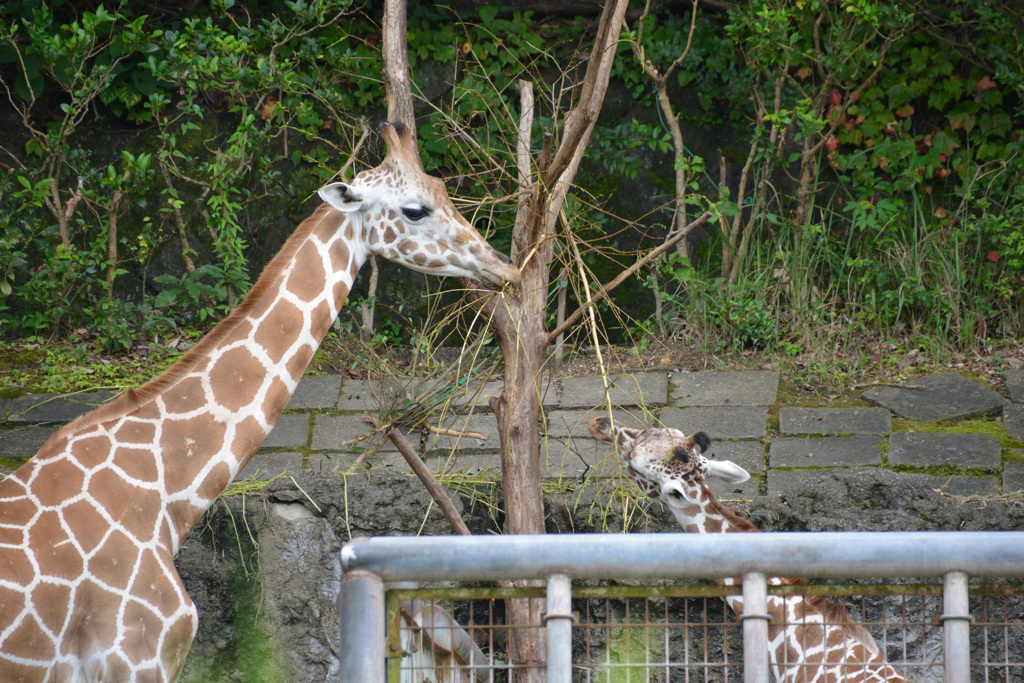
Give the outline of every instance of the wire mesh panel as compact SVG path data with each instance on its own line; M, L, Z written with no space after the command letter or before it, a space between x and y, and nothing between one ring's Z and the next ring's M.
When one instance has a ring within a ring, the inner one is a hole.
M725 683L744 680L741 624L723 598L736 588L692 584L679 586L578 586L573 589L572 610L579 620L573 629L573 681L584 683ZM503 597L538 597L539 589L461 589L412 589L388 592L389 681L407 683L492 683L516 681L516 673L541 664L508 661L508 632ZM857 585L835 586L771 586L770 594L792 606L799 600L827 600L846 609L828 612L824 622L770 623L770 641L777 642L780 630L802 625L786 637L799 639L777 651L780 667L796 665L796 650L813 651L818 637L832 629L864 629L885 661L910 681L924 683L944 681L942 587L938 585ZM975 586L971 588L971 681L1024 683L1024 593L1021 586ZM857 667L867 665L850 658L845 661L847 676L855 676Z
M544 668L544 662L511 662L508 655L508 646L511 635L506 619L504 601L492 596L513 597L537 597L543 594L543 589L504 590L500 589L391 590L388 595L388 683L502 683L514 681L512 673ZM542 631L544 626L539 624L532 628L517 631Z
M991 593L1004 593L976 596L970 600L970 607L974 622L971 627L971 676L973 681L1024 683L1024 595L997 588Z
M685 597L617 598L606 597L573 601L579 605L580 622L574 632L574 681L594 683L693 681L742 681L741 632L734 615L729 614L722 599L715 597Z
M773 621L769 628L769 641L785 643L775 649L778 667L797 680L803 679L796 671L805 671L808 680L823 666L847 678L860 679L872 671L900 675L909 680L922 683L944 681L944 673L941 586L921 586L790 586L772 591L785 604L781 612L798 617L781 623ZM814 609L804 608L804 602L813 602ZM892 589L909 591L900 595Z

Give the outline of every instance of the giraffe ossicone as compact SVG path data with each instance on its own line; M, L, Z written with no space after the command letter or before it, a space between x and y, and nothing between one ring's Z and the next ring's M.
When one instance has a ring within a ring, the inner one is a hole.
M439 180L425 175L411 131L400 124L386 124L379 130L388 147L382 164L359 174L349 183L333 183L320 191L324 202L296 230L261 275L244 301L179 361L160 376L68 424L49 439L35 456L0 483L0 680L30 682L86 681L165 682L177 679L197 628L197 613L172 562L185 535L259 448L285 407L315 351L346 300L357 272L370 254L378 254L421 272L478 279L498 285L519 283L519 271L459 214Z
M702 455L711 443L705 432L688 435L674 428L635 429L616 424L607 417L597 417L590 421L589 430L598 441L614 443L628 473L643 493L665 503L685 531L704 534L759 531L754 525L725 507L708 487L707 479L716 479L733 484L749 480L749 473L731 461L711 460ZM904 676L886 662L869 632L860 625L851 621L844 607L819 597L769 595L769 665L778 683L854 683L905 682ZM728 596L725 601L738 616L744 614L741 596ZM775 585L801 583L795 580L774 578L769 581ZM735 585L735 579L720 579L724 585Z

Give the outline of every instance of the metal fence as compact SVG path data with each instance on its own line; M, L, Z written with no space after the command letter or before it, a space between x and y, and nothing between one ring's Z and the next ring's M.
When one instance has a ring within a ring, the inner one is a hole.
M548 645L547 680L553 683L576 681L611 683L649 681L769 681L765 655L769 622L754 618L740 620L724 605L725 594L743 594L746 614L765 613L756 603L767 595L824 595L846 604L849 614L870 632L888 661L913 682L1024 681L1024 584L1014 581L1024 578L1024 532L849 532L716 535L656 534L490 537L375 538L350 542L342 551L343 575L341 597L341 681L476 682L514 681L513 673L525 667L508 661L505 646L509 636L502 599L517 597L546 597L547 611L544 619ZM404 582L455 583L540 578L546 588L443 587L419 588ZM858 583L772 586L765 579L771 576L854 580ZM743 576L743 588L713 585L700 580Z

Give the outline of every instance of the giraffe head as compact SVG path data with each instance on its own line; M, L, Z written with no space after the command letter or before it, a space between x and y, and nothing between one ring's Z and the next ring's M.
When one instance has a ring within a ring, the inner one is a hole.
M380 131L389 149L385 158L378 167L360 173L349 183L340 182L327 185L319 191L321 198L335 209L344 213L361 231L368 250L417 271L442 276L469 277L499 285L520 282L520 274L507 256L491 247L457 210L449 198L442 181L425 174L411 131L402 124L384 123Z
M689 519L700 513L708 501L715 500L706 483L708 479L717 479L730 483L740 483L751 477L746 471L731 461L711 461L700 454L710 446L710 437L703 431L688 436L673 428L636 429L614 424L608 417L596 417L589 423L589 430L596 440L616 443L629 473L643 493L651 497L659 498L666 503L679 520Z

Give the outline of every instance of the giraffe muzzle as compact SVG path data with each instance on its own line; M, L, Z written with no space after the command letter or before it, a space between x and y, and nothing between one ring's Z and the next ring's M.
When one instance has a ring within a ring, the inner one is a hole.
M485 263L481 264L480 273L480 277L501 288L506 282L518 286L521 282L521 273L512 263L510 258L506 255L496 250L492 250L494 258L489 258Z

